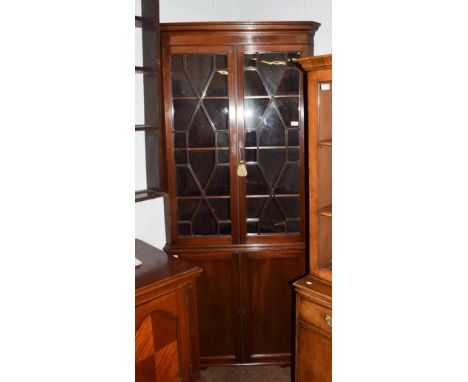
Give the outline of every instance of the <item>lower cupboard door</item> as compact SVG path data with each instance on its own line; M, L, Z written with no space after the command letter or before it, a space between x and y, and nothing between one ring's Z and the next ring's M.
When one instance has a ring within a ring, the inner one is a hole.
M305 251L272 251L270 252L245 253L241 255L242 259L243 319L244 335L244 346L245 362L254 363L281 363L286 364L290 363L292 346L292 326L294 322L294 314L292 306L293 296L292 282L305 274Z
M296 382L332 382L332 339L331 335L321 330L311 326L305 326L299 323L297 329L297 341Z
M179 258L191 263L203 269L203 271L197 281L197 292L199 336L200 362L202 366L221 364L230 364L242 362L240 347L241 341L240 327L239 284L239 255L234 253L226 253L212 252L210 253L179 254Z

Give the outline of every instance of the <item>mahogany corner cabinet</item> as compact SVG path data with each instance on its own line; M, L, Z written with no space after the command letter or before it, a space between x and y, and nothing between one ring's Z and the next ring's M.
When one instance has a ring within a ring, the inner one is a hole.
M296 59L313 54L313 37L320 24L313 22L230 22L226 23L161 23L161 35L167 177L168 193L165 197L166 230L167 242L164 250L204 269L198 283L198 298L200 353L201 366L232 364L290 364L292 320L291 283L306 273L305 240L306 236L303 73Z

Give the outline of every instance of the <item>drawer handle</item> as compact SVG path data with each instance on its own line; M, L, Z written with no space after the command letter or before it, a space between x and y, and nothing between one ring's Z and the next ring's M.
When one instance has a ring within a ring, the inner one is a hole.
M328 315L327 314L324 318L328 326L332 327L332 317L331 317Z

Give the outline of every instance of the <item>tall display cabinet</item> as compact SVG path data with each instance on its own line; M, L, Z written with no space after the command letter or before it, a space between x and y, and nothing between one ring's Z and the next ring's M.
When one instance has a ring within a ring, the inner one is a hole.
M295 377L296 382L332 382L332 376L332 55L300 58L299 63L307 73L308 102L307 106L308 118L309 206L309 252L310 274L294 283L296 294L296 354Z
M189 23L161 24L161 31L168 194L165 198L167 243L165 250L199 266L204 270L198 282L200 354L202 366L218 364L290 364L291 342L291 282L306 273L305 236L305 192L303 74L295 59L313 54L313 37L320 24L312 22L231 22L227 23Z

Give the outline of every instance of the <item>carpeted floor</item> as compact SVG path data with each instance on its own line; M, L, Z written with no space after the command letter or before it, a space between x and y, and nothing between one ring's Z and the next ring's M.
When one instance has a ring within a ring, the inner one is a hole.
M290 367L268 366L230 366L228 367L210 367L205 370L201 370L201 377L200 382L277 382L291 382L291 377L290 375L291 371Z

